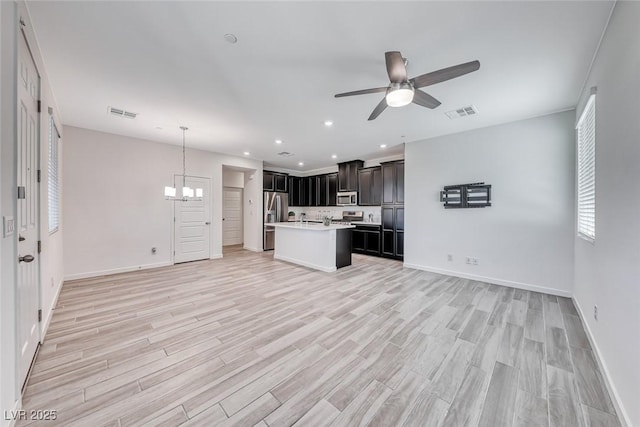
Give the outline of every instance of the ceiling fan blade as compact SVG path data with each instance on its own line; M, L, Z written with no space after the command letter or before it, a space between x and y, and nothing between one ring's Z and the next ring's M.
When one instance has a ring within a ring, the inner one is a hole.
M401 53L398 51L391 51L385 53L385 57L386 65L387 70L390 81L394 83L406 82L408 77L407 76L406 68Z
M480 63L478 60L442 69L418 76L410 80L414 87L417 88L425 87L461 76L477 70L480 68Z
M382 100L376 107L371 114L368 119L369 121L373 120L379 116L386 108L387 106L386 97L382 99Z
M387 87L379 87L381 88L376 88L361 90L343 93L337 94L335 96L336 98L350 96L366 94L384 92L387 90Z
M416 88L414 92L414 97L412 102L418 105L428 108L433 109L439 106L442 103L436 99L432 96Z

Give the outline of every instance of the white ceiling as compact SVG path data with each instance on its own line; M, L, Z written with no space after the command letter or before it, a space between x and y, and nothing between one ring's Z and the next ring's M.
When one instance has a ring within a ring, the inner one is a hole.
M298 170L310 170L349 160L378 158L402 149L402 143L545 114L574 107L611 8L613 1L526 2L522 1L484 2L159 2L31 1L27 2L51 83L64 124L181 145L180 125L189 126L186 145L239 156L245 151L271 165ZM383 93L336 99L334 93L388 85L383 52L398 49L409 61L408 70L410 77L476 59L481 63L480 71L424 89L443 103L433 111L416 105L387 109L376 121L366 121ZM480 115L452 120L443 113L470 104L476 105ZM135 121L107 115L108 105L139 113ZM238 37L237 45L226 42L222 36L231 32ZM285 159L275 154L286 149L296 155ZM322 124L329 118L336 124L329 129ZM285 141L281 146L274 143L276 137ZM389 144L385 152L379 144Z

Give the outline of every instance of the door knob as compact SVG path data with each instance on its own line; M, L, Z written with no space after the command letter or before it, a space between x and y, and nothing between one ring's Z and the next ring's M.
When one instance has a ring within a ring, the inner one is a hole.
M25 241L26 239L26 238L20 235L19 236L19 242Z
M208 222L205 222L205 225L210 225L210 222L206 221Z
M19 256L19 262L24 262L29 263L35 260L34 256L30 255L26 255L24 256Z

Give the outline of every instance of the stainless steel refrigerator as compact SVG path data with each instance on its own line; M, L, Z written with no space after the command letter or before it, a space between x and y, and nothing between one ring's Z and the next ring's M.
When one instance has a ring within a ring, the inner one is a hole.
M288 218L288 194L279 192L264 192L264 221L263 244L263 250L273 250L275 243L275 227L267 225L271 223L282 222L286 222Z

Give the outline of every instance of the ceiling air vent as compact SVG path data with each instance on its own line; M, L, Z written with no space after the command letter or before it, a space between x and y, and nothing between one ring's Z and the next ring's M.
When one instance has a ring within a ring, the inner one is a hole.
M137 115L137 113L136 113L113 107L108 107L108 112L113 115L126 118L135 119Z
M277 153L277 155L285 157L290 157L294 155L295 154L286 151L282 151L282 152Z
M471 105L452 110L444 113L451 119L453 119L478 114L478 111L476 107L472 105Z

